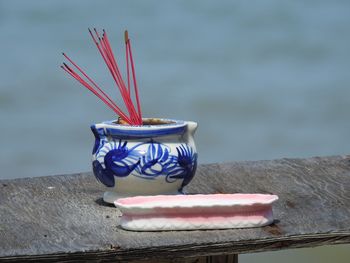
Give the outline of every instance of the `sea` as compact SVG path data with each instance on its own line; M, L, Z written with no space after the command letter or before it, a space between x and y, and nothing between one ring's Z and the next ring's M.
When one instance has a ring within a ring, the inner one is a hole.
M322 156L350 154L350 116L350 1L340 0L294 1L274 0L256 1L204 0L184 1L106 1L70 0L50 1L38 0L24 1L14 0L10 1L0 0L0 119L1 123L0 152L1 179L66 174L91 170L91 152L94 139L89 127L94 123L115 119L115 114L87 90L64 72L60 66L65 60L61 52L65 52L75 61L121 105L122 101L115 85L88 33L88 28L106 29L121 69L125 68L124 30L128 30L131 41L142 107L144 116L198 121L196 140L200 163ZM336 262L350 262L349 245L342 246L287 250L277 252L241 255L240 262Z

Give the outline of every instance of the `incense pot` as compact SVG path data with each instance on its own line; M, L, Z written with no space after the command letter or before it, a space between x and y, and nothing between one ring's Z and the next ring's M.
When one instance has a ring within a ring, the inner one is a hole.
M143 118L143 125L138 126L118 124L118 121L108 121L92 125L91 129L95 137L95 144L93 150L92 166L94 174L98 181L110 189L104 193L103 198L106 203L114 203L118 198L134 196L140 195L179 194L183 193L183 189L194 177L197 165L197 153L193 136L197 127L197 123L189 121L184 121L169 119L159 119Z
M182 193L183 189L191 180L195 173L197 165L197 154L193 138L197 126L195 122L164 119L143 118L139 96L134 63L131 47L131 41L126 30L124 35L125 45L126 71L126 80L124 81L110 44L109 39L105 30L100 33L95 27L92 32L89 28L89 32L117 87L123 100L126 111L123 111L95 81L85 73L80 66L64 53L62 54L68 62L61 65L62 69L90 91L119 116L118 121L108 121L97 124L91 126L95 139L92 164L94 174L98 180L111 190L104 193L103 200L112 204L117 198L139 195L170 194Z

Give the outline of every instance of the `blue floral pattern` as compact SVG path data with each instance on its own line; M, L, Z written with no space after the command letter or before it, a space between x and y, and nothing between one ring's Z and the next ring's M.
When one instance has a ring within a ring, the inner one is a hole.
M174 157L177 164L176 167L169 172L166 178L167 182L172 182L177 179L183 179L182 187L183 187L189 183L192 179L195 173L197 166L197 153L194 153L193 149L187 145L183 144L176 148L178 155Z
M109 170L103 168L101 164L101 163L96 160L95 160L92 162L93 166L93 172L97 180L105 185L105 186L110 187L114 187L115 185L114 173Z
M94 156L93 165L93 171L96 178L105 185L109 187L115 187L115 181L114 176L125 177L129 175L136 167L139 163L139 156L137 152L134 148L128 149L127 145L127 141L122 142L120 139L118 143L114 141L110 143L105 140L101 140L101 145L97 148L99 149Z
M149 144L147 151L140 159L140 165L136 168L137 173L136 176L141 177L147 179L153 179L161 175L167 174L174 165L172 161L173 157L169 153L169 149L165 145L151 141Z
M167 183L172 183L178 180L182 180L182 187L188 184L194 176L197 165L197 154L188 144L180 144L176 149L177 153L172 153L168 146L152 140L147 142L138 143L132 147L128 147L128 141L122 141L120 138L119 142L113 141L109 142L105 140L101 140L99 145L95 144L93 158L93 170L96 178L102 183L108 187L115 187L115 177L121 177L134 176L149 180L153 180L160 176L164 176Z

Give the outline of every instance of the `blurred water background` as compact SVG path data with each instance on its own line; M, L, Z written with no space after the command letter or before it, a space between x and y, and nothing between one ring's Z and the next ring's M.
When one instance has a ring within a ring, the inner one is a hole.
M61 52L65 51L116 98L117 94L110 77L88 34L87 27L106 28L120 61L124 61L123 30L128 29L133 42L133 50L144 115L199 121L199 127L196 138L201 163L241 160L269 159L285 157L304 157L323 155L349 154L350 64L350 1L283 1L277 0L255 1L82 1L36 1L13 1L0 1L0 119L1 123L0 150L1 178L27 177L71 173L90 170L90 155L94 139L89 129L90 124L116 118L111 111L58 67L63 60ZM240 262L349 262L349 246L337 246L247 255L240 256Z

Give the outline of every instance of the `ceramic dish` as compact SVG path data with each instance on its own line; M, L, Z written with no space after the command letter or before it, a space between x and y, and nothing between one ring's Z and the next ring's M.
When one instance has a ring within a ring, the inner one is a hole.
M115 203L116 207L122 212L121 227L128 230L141 231L187 230L196 229L222 229L235 228L258 227L267 225L273 222L272 204L279 198L275 195L255 194L212 194L208 195L177 195L169 196L165 195L149 196L142 196L118 199Z

